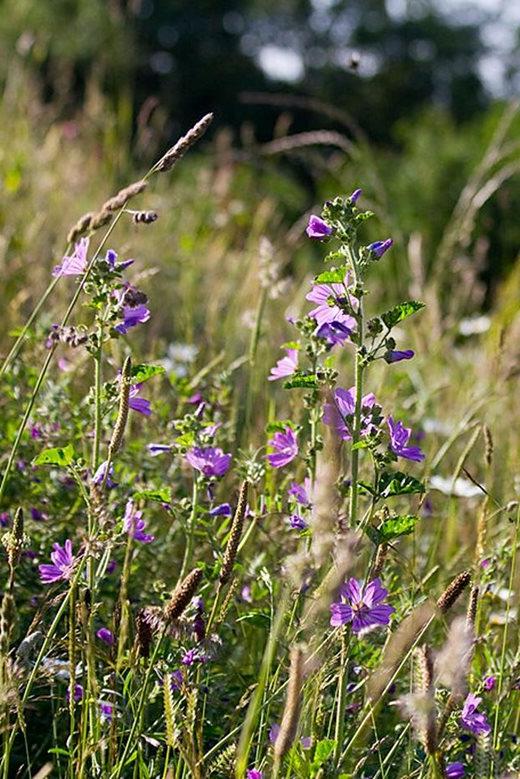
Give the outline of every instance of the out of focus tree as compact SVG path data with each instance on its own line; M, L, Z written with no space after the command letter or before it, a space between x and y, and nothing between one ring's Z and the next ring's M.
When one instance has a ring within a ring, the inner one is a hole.
M464 23L439 13L434 2L423 0L408 3L399 14L389 12L389 2L378 0L215 0L2 0L0 19L0 43L3 74L14 57L22 57L39 72L49 96L61 96L65 108L81 99L85 84L94 74L106 95L117 98L119 91L130 91L136 111L148 96L156 95L176 125L184 127L206 110L217 109L222 122L236 126L251 118L261 138L270 136L274 115L239 102L241 91L278 91L303 93L322 98L348 110L374 140L388 141L395 122L430 104L443 105L456 121L469 119L488 99L479 74L479 63L486 52L478 22ZM312 126L312 119L304 113L296 121L301 130Z

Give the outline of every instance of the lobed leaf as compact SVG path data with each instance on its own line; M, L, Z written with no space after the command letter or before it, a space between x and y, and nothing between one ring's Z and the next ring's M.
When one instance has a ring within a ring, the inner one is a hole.
M425 304L419 301L406 301L385 312L380 316L386 326L390 329L400 322L404 320L425 307Z

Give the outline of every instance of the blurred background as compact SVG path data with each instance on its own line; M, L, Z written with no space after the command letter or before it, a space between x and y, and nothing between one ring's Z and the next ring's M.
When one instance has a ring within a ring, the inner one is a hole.
M319 253L303 239L306 216L326 198L362 186L365 201L379 216L368 228L370 238L394 237L396 246L389 261L381 264L375 298L395 300L396 295L423 296L429 304L429 328L439 336L449 331L457 338L490 327L484 315L500 301L499 328L502 333L515 317L520 275L515 269L520 233L520 121L514 99L520 83L520 3L491 0L283 0L2 0L0 20L0 183L0 255L6 329L16 328L48 281L50 269L63 254L67 230L83 212L94 210L119 187L140 175L205 112L215 111L215 122L203 141L168 178L159 177L141 207L157 209L161 219L151 228L128 224L113 235L119 249L143 259L149 296L160 301L145 337L192 343L196 333L213 352L226 343L225 324L243 322L245 334L236 354L247 344L252 294L260 287L261 237L269 238L279 281L294 286L289 299L302 302L307 276L316 270ZM289 298L285 293L278 320L282 322ZM199 304L207 295L208 309Z

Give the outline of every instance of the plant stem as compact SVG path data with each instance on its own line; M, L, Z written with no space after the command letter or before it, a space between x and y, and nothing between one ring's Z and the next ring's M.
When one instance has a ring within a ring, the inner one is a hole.
M192 507L186 528L186 542L185 551L179 579L182 581L191 562L193 553L195 520L197 511L198 499L198 490L199 486L197 477L195 477L193 482L192 503Z
M342 748L344 730L347 672L348 644L348 639L347 628L342 628L340 663L340 670L338 683L339 689L336 712L335 733L334 740L335 738L334 764L337 772L339 770Z

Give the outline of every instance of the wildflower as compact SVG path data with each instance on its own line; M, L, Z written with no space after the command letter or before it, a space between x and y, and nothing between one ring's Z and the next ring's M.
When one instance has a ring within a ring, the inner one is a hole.
M464 703L460 719L461 725L476 735L486 735L490 733L491 727L487 719L485 714L479 713L477 709L482 699L472 693L469 693Z
M144 303L136 306L123 306L123 321L115 326L115 330L124 335L132 328L139 324L147 322L150 318L150 311Z
M181 670L178 669L173 671L170 675L170 685L171 689L175 692L180 690L184 682L184 678L183 674Z
M112 704L108 703L109 702L100 701L99 705L101 716L102 721L111 722L113 715L113 708Z
M150 416L152 412L150 401L144 398L138 397L142 384L131 385L128 404L131 409L146 416Z
M339 592L341 600L330 605L331 615L330 625L338 627L352 622L352 630L357 635L361 635L375 628L388 625L390 620L390 615L395 611L393 607L383 602L389 592L382 586L379 577L366 584L362 585L357 579L351 578L342 585Z
M155 457L160 455L164 453L168 453L172 451L171 445L164 445L151 443L146 446L151 457Z
M269 730L268 737L271 744L274 744L276 741L280 731L280 725L277 723L273 723L270 728Z
M351 203L356 203L362 194L362 190L358 188L350 195L349 199Z
M334 427L339 437L343 440L352 440L352 432L353 418L355 411L355 387L352 387L348 390L337 388L334 392L333 402L324 404L323 420L325 424ZM373 408L376 403L376 397L371 393L364 396L362 400L361 435L367 435L375 428L370 421L370 414L365 413L369 410Z
M83 698L84 694L84 688L79 684L75 684L74 686L73 699L76 704ZM71 691L69 686L66 693L66 700L68 704L70 701Z
M392 350L387 352L384 356L385 361L389 364L405 360L408 360L413 358L415 354L413 350L406 350L402 351L396 350Z
M252 598L251 589L250 585L244 585L242 588L241 593L241 597L244 602L250 603L252 602Z
M206 660L206 656L195 649L190 649L185 653L181 659L181 663L186 666L190 667L196 663L204 663Z
M37 521L42 521L46 519L47 519L47 515L46 515L38 509L35 507L31 507L30 509L30 513L32 520Z
M191 466L202 473L205 477L221 477L228 471L231 462L232 454L224 453L220 447L194 447L186 453L186 459Z
M288 495L294 497L298 503L304 506L310 506L311 504L310 496L311 484L311 478L306 477L303 484L299 484L295 482L291 482L288 491Z
M8 512L1 512L0 515L0 527L5 527L9 525L10 520L10 516Z
M103 461L97 469L92 479L93 483L98 485L102 484L105 477L105 473L108 465L108 461ZM113 465L110 466L108 473L105 484L107 488L111 488L117 486L117 484L112 478L114 471Z
M298 349L286 349L287 354L286 357L280 359L272 369L268 378L268 381L275 381L293 374L298 368Z
M109 646L111 646L114 644L115 640L113 633L107 628L102 627L96 632L96 636L102 641Z
M445 772L445 776L449 779L461 779L465 774L465 770L463 764L460 762L454 762L446 766Z
M263 779L263 772L259 770L253 769L248 769L246 775L246 779Z
M268 445L276 451L267 455L267 459L272 467L277 468L283 467L292 461L298 455L298 446L295 433L290 427L286 427L284 432L276 432L272 438L268 441Z
M322 284L318 283L313 285L313 289L306 295L306 299L310 301L318 304L313 310L309 312L309 316L315 319L319 327L334 322L339 323L352 332L356 327L356 320L351 316L344 312L344 306L350 305L351 309L356 310L358 306L358 300L348 293L348 289L350 285L350 275L347 271L343 283Z
M216 516L228 516L228 517L232 515L232 509L230 503L224 503L214 507L214 508L209 511L209 515L213 517Z
M486 691L491 691L495 688L496 682L496 676L492 675L487 677L486 677L483 682L483 686Z
M54 551L51 554L52 564L43 564L39 565L40 577L43 583L53 583L62 580L69 580L72 576L77 559L72 552L72 543L68 538L62 548L58 543L53 544Z
M308 525L302 517L297 514L292 514L289 518L289 523L291 528L299 530L305 530Z
M347 327L344 322L335 321L333 322L327 322L319 327L316 333L317 336L326 340L330 346L343 345L351 336L355 328L353 327Z
M322 240L332 234L333 230L326 222L316 215L310 215L308 224L306 231L307 236L312 239Z
M87 267L87 257L89 242L89 238L81 238L75 245L72 255L68 256L64 256L61 264L55 266L52 272L52 276L56 277L74 275L82 275L85 271Z
M106 255L105 260L111 269L121 271L125 269L134 263L134 259L129 259L121 262L117 262L117 253L113 250L109 249Z
M155 536L145 533L146 523L142 518L142 511L135 511L133 500L128 500L126 506L123 522L123 529L136 541L143 543L150 543L155 540Z
M43 433L42 429L39 425L35 424L33 424L30 428L30 434L31 438L35 439L39 439L43 437Z
M380 259L387 250L390 249L393 244L393 240L390 238L383 241L377 241L368 245L369 251L373 253L377 259Z
M398 456L413 461L420 462L424 460L425 456L419 447L415 446L409 447L407 444L410 438L412 432L411 428L405 428L400 421L395 422L391 416L388 416L387 422L390 434L390 450Z

